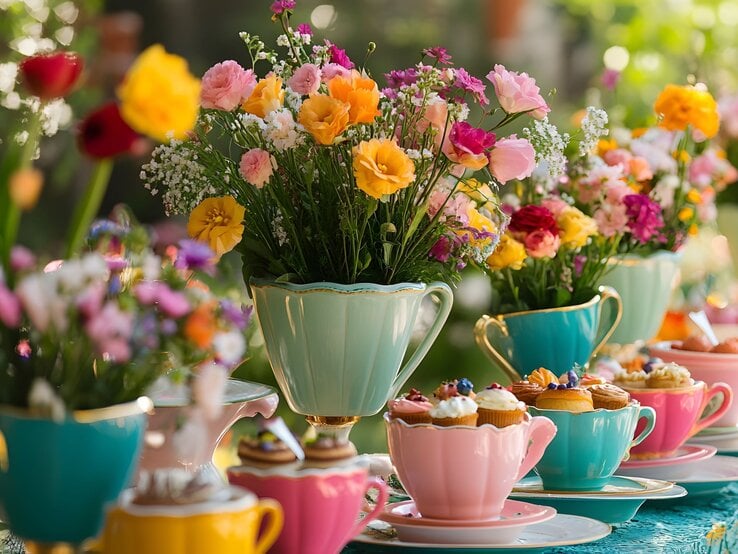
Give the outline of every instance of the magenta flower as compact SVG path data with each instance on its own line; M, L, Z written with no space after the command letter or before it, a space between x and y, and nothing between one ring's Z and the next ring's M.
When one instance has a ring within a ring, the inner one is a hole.
M430 250L430 256L441 263L445 263L450 259L454 243L445 235L440 237Z
M443 145L443 153L453 162L476 171L487 165L488 159L487 151L495 144L495 134L487 132L483 129L474 127L466 122L456 122L452 127L447 140Z
M172 318L180 318L187 314L191 309L189 302L184 294L178 291L174 291L162 283L158 292L158 306L161 312L165 315Z
M338 47L334 44L328 41L325 41L328 47L328 51L330 55L330 63L334 63L342 66L347 69L353 69L354 65L348 56L345 50Z
M616 70L607 68L603 73L601 77L601 83L607 90L612 91L615 89L621 77L621 72Z
M574 270L575 276L578 277L580 276L584 268L584 266L588 258L585 255L579 254L573 258Z
M291 10L295 8L296 4L296 0L276 0L271 4L270 10L276 15L280 15L287 10Z
M645 244L654 237L660 240L660 231L664 226L661 206L657 203L653 201L645 194L632 194L624 197L623 201L626 207L626 214L629 220L629 227L631 232L640 243Z
M300 23L302 24L298 24L296 29L299 34L303 35L310 35L314 34L309 24L305 23Z
M206 243L199 241L188 239L184 239L179 242L179 248L174 266L178 269L191 270L199 270L212 271L216 255Z
M385 74L385 77L388 83L389 87L396 89L402 86L406 86L414 84L418 78L418 74L416 68L409 68L405 70L393 70Z
M430 48L427 48L422 51L423 55L431 58L437 60L438 63L445 65L452 65L451 61L452 57L450 56L445 48L438 46Z
M459 68L456 72L454 85L459 88L467 92L471 93L479 104L485 106L489 104L489 101L485 94L486 85L479 79L471 75L464 68Z

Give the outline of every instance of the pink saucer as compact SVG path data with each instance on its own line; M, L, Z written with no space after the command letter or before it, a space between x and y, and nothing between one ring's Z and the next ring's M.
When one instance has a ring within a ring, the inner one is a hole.
M671 457L647 460L633 460L621 463L616 473L620 475L672 481L687 478L699 467L699 463L711 458L717 453L717 448L713 446L694 444L686 444L678 449L676 455Z

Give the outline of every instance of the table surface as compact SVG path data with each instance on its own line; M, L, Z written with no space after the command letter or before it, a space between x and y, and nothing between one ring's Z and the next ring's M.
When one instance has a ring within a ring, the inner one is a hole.
M544 550L545 554L620 554L624 553L675 554L707 553L712 554L738 553L738 484L734 484L715 495L690 497L668 501L647 501L632 520L624 524L614 525L612 535L592 543L578 546L553 548ZM403 551L397 548L386 548L356 543L352 543L343 550L342 554L398 553ZM407 550L414 554L420 550Z

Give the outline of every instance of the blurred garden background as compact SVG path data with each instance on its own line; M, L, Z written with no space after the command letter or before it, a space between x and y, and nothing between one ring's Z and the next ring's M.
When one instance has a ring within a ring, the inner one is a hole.
M381 68L413 66L425 46L446 46L456 62L476 74L486 74L496 62L535 76L552 108L551 119L566 130L573 115L589 104L605 107L613 120L633 128L653 123L652 101L666 83L704 83L717 99L738 94L738 2L730 0L367 0L298 0L293 21L311 23L317 38L327 37L347 50L353 60L363 60L370 41L378 45L366 64L381 84ZM56 47L79 51L86 59L85 88L71 97L59 119L63 130L46 143L38 165L45 171L46 183L36 209L23 215L20 242L54 257L59 255L74 205L84 191L92 165L81 157L75 146L75 126L82 115L114 93L115 86L140 51L154 42L186 58L196 76L221 59L234 59L247 66L247 52L237 33L246 30L272 44L280 30L268 21L269 0L0 0L0 149L13 137L18 95L15 88L15 64L25 56ZM492 294L486 276L469 274L457 289L453 315L428 356L409 384L428 393L443 379L466 376L480 387L503 378L474 345L473 324L491 306ZM163 244L173 242L185 234L183 220L165 218L160 199L152 197L139 180L140 166L147 161L150 150L143 149L140 156L118 160L99 215L105 216L119 203L127 204L140 221L155 228ZM686 256L685 284L698 283L699 294L716 294L704 284L719 285L721 272L729 271L726 242L711 229L696 240L698 254ZM251 338L251 357L235 374L241 378L275 384L256 331ZM361 451L382 451L386 449L380 415L359 424L351 435ZM232 253L223 260L233 281L241 286L238 256ZM279 412L300 431L306 425L282 404ZM727 214L738 187L730 187L720 195ZM731 157L737 150L728 135L723 145ZM727 225L738 217L738 212L722 219ZM729 117L730 104L726 99L724 118Z

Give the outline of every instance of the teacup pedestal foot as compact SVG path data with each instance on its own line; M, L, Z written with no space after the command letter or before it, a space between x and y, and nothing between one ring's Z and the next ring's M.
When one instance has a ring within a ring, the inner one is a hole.
M27 554L77 554L82 552L81 548L69 543L41 543L33 541L26 541L24 544Z
M307 421L317 433L332 436L337 440L342 442L348 439L350 432L355 424L360 420L360 416L321 416L309 415L305 417Z

